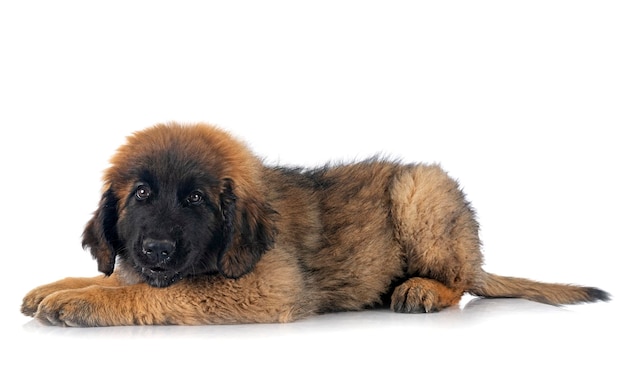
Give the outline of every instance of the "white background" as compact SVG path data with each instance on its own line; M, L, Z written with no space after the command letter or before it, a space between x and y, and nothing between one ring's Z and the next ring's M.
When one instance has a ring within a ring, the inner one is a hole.
M276 387L451 387L623 387L624 287L621 273L624 267L626 82L626 11L622 1L529 1L349 2L338 1L168 2L5 1L0 4L0 196L2 236L1 348L3 381L29 386L100 387L209 387L218 385ZM561 308L515 300L463 300L461 307L430 315L399 315L384 311L331 314L287 325L73 329L44 327L19 313L22 295L35 286L67 276L96 275L96 265L80 247L81 230L99 201L101 173L114 150L130 133L161 121L216 123L244 140L269 163L312 166L331 160L353 160L379 153L409 162L438 162L460 182L479 214L487 269L495 273L602 287L613 294L613 302Z

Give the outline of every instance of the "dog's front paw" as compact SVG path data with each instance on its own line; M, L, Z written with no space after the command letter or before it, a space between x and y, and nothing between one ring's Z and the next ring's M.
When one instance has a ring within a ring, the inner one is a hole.
M97 302L90 298L91 294L87 291L79 289L80 290L65 290L56 292L46 297L40 302L34 318L45 324L59 326L79 327L96 326L101 325L96 314L97 306Z
M43 300L48 296L60 290L56 284L50 284L38 287L30 291L23 299L21 307L21 311L24 315L31 316L35 315L42 300Z
M21 309L20 309L23 314L27 316L34 316L37 311L38 306L40 302L45 296L40 295L37 290L33 290L27 294L24 298L22 302Z
M113 286L117 284L117 281L114 277L106 278L102 276L87 278L67 278L48 284L36 288L31 291L24 297L21 308L21 312L28 316L33 316L37 313L40 303L47 297L57 292L62 291L76 290L86 288L93 285L108 285Z

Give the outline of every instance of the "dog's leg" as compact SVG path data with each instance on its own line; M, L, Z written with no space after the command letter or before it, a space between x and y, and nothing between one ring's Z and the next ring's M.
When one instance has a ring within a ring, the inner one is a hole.
M482 257L478 232L478 225L473 212L456 182L437 166L419 165L407 169L398 175L391 189L392 215L396 230L396 236L402 247L406 258L406 275L409 280L397 288L392 297L392 309L402 312L428 312L438 310L457 303L462 295L481 271Z
M92 285L78 289L60 290L45 297L38 305L35 317L43 323L62 326L166 325L170 324L185 325L250 323L259 322L289 322L314 313L315 308L310 297L305 294L300 272L292 261L286 261L287 256L279 250L274 250L260 261L255 270L237 279L226 278L219 275L208 275L185 279L165 288L152 287L143 282L129 285Z
M264 322L289 322L300 316L293 299L284 291L275 289L266 282L261 282L250 274L241 279L233 280L217 276L193 280L184 280L166 288L155 288L144 283L115 287L93 285L85 288L59 291L48 296L40 303L35 317L45 324L64 326L109 326L132 325L175 325L225 324Z

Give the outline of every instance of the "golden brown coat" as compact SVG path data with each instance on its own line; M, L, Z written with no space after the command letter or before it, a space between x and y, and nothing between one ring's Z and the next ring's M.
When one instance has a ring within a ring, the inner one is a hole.
M266 166L239 141L213 126L169 123L136 133L118 150L104 176L104 190L100 206L85 228L84 245L89 248L104 276L89 278L69 278L34 289L24 298L22 312L49 324L73 326L100 326L146 324L184 324L286 322L329 311L357 310L387 304L396 312L434 312L457 303L465 292L487 297L519 297L551 304L567 304L609 299L607 293L596 288L541 283L519 278L497 276L483 272L478 227L473 211L456 182L437 165L404 164L378 159L308 170Z

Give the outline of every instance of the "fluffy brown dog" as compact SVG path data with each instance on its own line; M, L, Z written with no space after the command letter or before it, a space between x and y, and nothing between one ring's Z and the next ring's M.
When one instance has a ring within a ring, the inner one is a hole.
M436 165L405 165L378 159L311 170L266 167L242 144L224 132L207 125L182 125L171 123L133 134L114 156L104 178L104 192L98 209L87 225L83 237L83 245L89 248L104 276L92 278L70 278L36 288L23 299L22 312L49 324L73 326L99 326L149 324L182 324L288 322L321 312L352 310L387 304L396 312L434 312L457 303L465 292L484 297L519 297L550 304L567 304L609 299L607 292L594 288L536 282L524 279L498 276L483 272L477 221L457 183Z

